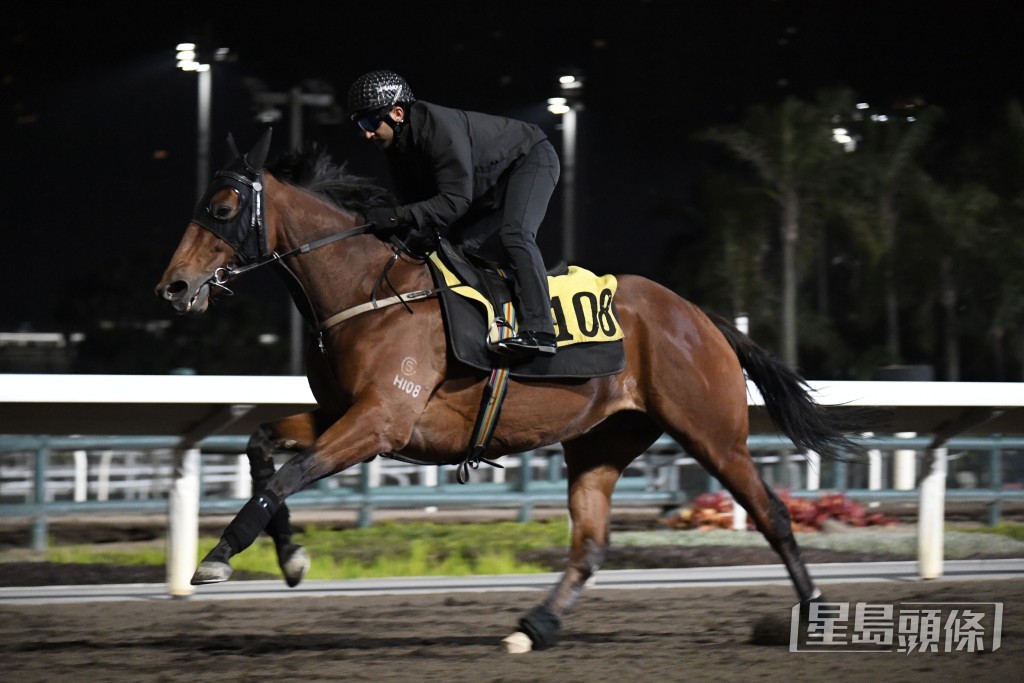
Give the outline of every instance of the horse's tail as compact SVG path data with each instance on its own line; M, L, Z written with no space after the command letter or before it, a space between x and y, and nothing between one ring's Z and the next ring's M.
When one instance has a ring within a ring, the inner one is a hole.
M821 405L812 399L810 387L802 377L787 365L759 346L727 320L711 315L712 321L723 334L735 352L741 365L760 392L771 420L781 432L791 440L797 449L840 458L845 454L863 452L865 448L851 439L852 435L878 429L885 416L883 412L869 408L855 408Z

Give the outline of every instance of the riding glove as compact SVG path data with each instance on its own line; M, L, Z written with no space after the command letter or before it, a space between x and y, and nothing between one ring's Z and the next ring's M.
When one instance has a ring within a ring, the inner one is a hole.
M366 222L374 226L374 233L381 235L385 235L393 233L405 225L409 222L408 213L404 206L396 206L392 207L379 207L368 209L365 213Z
M434 230L422 229L417 228L412 230L404 240L405 247L410 251L417 254L426 254L433 251L437 248L438 241Z

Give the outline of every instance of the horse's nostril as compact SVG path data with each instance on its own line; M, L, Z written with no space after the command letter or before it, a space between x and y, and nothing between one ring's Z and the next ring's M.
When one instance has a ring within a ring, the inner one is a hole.
M183 280L179 280L169 284L159 291L165 299L173 299L179 296L188 290L188 284Z

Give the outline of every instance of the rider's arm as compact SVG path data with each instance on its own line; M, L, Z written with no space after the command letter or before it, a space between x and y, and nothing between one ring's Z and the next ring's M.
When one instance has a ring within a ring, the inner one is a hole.
M436 193L424 200L404 205L405 213L418 227L434 226L444 233L449 226L468 211L473 198L473 173L472 150L466 117L462 111L447 109L440 111L423 111L423 119L415 122L417 128L408 132L415 134L412 141L417 153L424 155L424 161L430 165Z

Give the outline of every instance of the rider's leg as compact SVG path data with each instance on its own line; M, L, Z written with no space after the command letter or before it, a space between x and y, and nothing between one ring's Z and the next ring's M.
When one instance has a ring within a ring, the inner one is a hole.
M536 235L542 221L559 175L558 159L553 147L546 141L534 147L509 179L505 195L501 226L498 232L499 238L515 270L519 305L519 334L503 342L502 346L514 350L538 350L536 339L528 338L539 333L548 352L554 353L554 335L545 264L536 240Z

